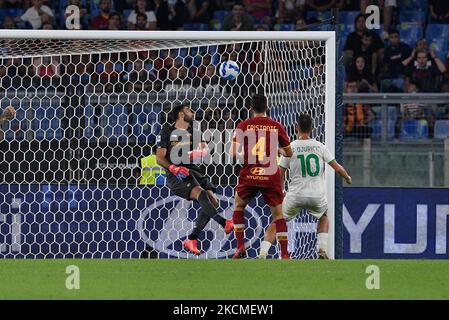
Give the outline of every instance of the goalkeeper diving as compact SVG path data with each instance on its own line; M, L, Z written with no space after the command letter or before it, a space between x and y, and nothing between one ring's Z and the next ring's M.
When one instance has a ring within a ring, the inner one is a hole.
M330 165L348 184L352 184L352 179L346 171L334 158L326 146L311 137L313 119L308 114L301 114L298 119L296 130L298 137L291 145L293 156L289 158L282 156L279 163L282 182L284 181L286 170L290 170L290 181L288 191L283 199L282 210L284 218L289 221L298 215L302 209L306 209L309 213L318 219L317 230L317 237L318 257L321 259L328 259L327 250L329 222L327 214L328 208L327 200L325 192L325 183L324 172L326 163ZM267 257L271 245L275 242L276 236L276 227L274 223L271 223L265 234L264 240L261 244L259 258L264 259Z
M174 194L184 199L197 201L201 207L196 223L192 231L183 243L184 248L191 253L198 255L202 254L198 248L197 240L201 232L211 219L215 220L218 224L222 226L227 235L235 228L232 219L227 220L219 214L217 210L219 202L214 193L216 189L207 176L206 178L204 169L199 165L207 154L208 150L200 132L193 128L194 114L187 102L173 107L171 114L174 124L164 126L158 138L158 147L156 155L158 164L166 169L167 173L167 185ZM195 137L198 137L198 141L195 141Z

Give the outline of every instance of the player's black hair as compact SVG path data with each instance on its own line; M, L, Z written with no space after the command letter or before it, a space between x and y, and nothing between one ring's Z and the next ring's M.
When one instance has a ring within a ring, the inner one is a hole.
M306 133L311 131L312 127L313 120L311 116L307 114L301 114L298 118L297 124L299 128L300 132Z
M251 102L251 106L252 110L256 113L263 113L267 111L268 107L267 98L262 94L256 94L252 97Z
M179 114L184 108L184 107L188 105L187 103L181 103L172 107L172 109L170 112L170 121L174 123L178 118Z
M400 35L399 31L396 29L390 29L388 33L389 35L396 34Z
M357 15L354 20L354 25L356 25L358 20L363 17L365 19L366 19L366 15L362 13L361 13Z

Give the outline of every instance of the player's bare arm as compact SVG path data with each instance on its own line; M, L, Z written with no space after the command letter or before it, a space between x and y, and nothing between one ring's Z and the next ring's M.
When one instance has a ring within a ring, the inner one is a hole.
M339 164L336 160L335 160L328 164L337 172L335 173L339 174L344 180L345 178L346 183L351 184L352 184L352 179L350 175L347 172L344 167Z
M288 158L292 156L293 154L291 147L291 145L287 145L289 146L279 148L279 154L283 156Z

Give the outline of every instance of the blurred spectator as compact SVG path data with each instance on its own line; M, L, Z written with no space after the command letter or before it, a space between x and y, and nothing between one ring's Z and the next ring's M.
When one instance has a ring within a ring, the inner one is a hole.
M175 30L181 30L183 29L183 25L188 22L189 18L189 13L186 5L183 0L168 0L168 14L169 28Z
M330 10L331 8L336 7L341 7L343 1L339 0L340 1L334 0L308 0L307 3L310 8L310 9L321 12Z
M143 61L139 59L133 61L132 67L132 71L128 75L127 79L128 83L126 87L128 92L141 92L143 91L147 92L152 90L152 81L156 79L156 75L152 72L145 69Z
M210 17L209 16L209 10L211 6L211 1L207 0L186 0L186 4L189 12L190 17L190 21L194 23L205 23L209 24Z
M296 20L295 29L296 30L305 30L306 25L307 25L305 20L302 18L300 18Z
M279 0L278 10L276 16L278 20L278 23L284 23L293 22L297 21L297 19L305 17L306 0Z
M14 20L15 19L9 16L5 16L3 20L3 29L16 29L16 25Z
M402 63L407 67L406 76L407 74L406 82L407 86L412 82L416 84L419 91L424 92L435 92L438 88L438 81L437 77L446 71L445 65L441 61L436 55L433 50L429 51L434 62L428 59L427 52L423 50L413 50L412 55Z
M3 9L13 9L22 8L23 6L22 0L1 0L0 3L0 8Z
M252 18L247 14L246 15L244 7L241 3L237 3L233 5L232 14L228 15L224 20L223 25L223 31L250 31L254 30L254 23Z
M31 71L28 67L32 62L27 59L16 58L12 59L3 59L0 65L0 90L4 90L10 88L29 87L31 84L30 77L28 76Z
M92 29L97 30L107 30L109 27L109 23L110 13L112 6L111 0L101 0L100 3L100 7L101 11L99 15L92 18L91 25Z
M58 56L46 56L42 57L33 58L33 63L34 69L33 71L35 76L33 79L34 86L38 87L41 85L47 87L51 85L56 83L51 81L60 77L60 61Z
M269 31L269 27L267 25L263 24L259 24L258 26L257 24L255 31Z
M27 22L31 25L33 29L40 29L44 22L51 22L54 15L50 7L43 5L43 0L32 0L32 6L21 16L14 19L19 22L22 21Z
M410 57L412 50L408 45L400 41L400 33L396 30L392 30L389 34L390 45L386 47L384 57L383 63L382 78L392 78L392 79L400 77L404 72L404 68L403 61Z
M347 77L346 82L357 82L358 87L358 91L378 92L377 84L366 63L364 56L357 56L353 65L349 69L346 75Z
M136 5L133 11L132 11L128 17L128 29L131 30L156 30L157 26L157 19L155 14L154 11L147 10L147 1L145 0L137 0ZM135 26L137 22L137 16L139 13L144 14L146 17L147 25L142 28L140 27L139 29L135 28Z
M353 137L361 139L370 138L372 134L372 128L368 125L375 117L374 113L370 105L366 104L356 103L358 104L346 104L344 108L343 120L344 132L345 137ZM345 87L345 93L358 93L358 87L357 82L353 81L354 82L348 82Z
M433 23L448 23L449 21L449 1L445 0L429 0L429 9L431 17L432 17Z
M168 30L169 28L169 9L168 4L166 0L150 0L150 2L149 9L155 13L157 24L158 29L163 30Z
M371 31L366 28L366 19L364 14L359 14L355 19L355 31L350 33L347 38L344 48L344 63L346 67L351 63L356 52L359 51L363 44L362 41L363 37L366 32L370 33L372 36L372 49L376 52L378 57L383 57L383 52L384 44L377 33Z
M99 64L97 64L96 73L92 77L92 82L96 87L96 91L113 92L119 92L122 87L122 84L120 80L120 73L122 68L121 64L116 62L118 59L115 54L103 54Z
M423 119L425 115L425 106L421 104L415 103L404 103L403 105L402 103L400 108L401 112L402 120L406 120ZM418 93L418 88L415 83L411 83L408 85L407 92L410 93L414 93L414 94Z
M147 27L148 29L147 15L143 13L138 13L136 17L136 23L132 26L134 26L134 30L148 30Z
M373 76L376 75L377 70L378 52L374 44L373 34L371 32L365 31L362 37L362 41L361 46L355 49L353 53L354 57L362 56L365 58L365 62L366 66ZM355 60L351 63L354 64Z
M221 79L218 75L216 66L212 64L211 64L207 66L205 75L204 76L201 81L201 86L205 88L207 88L209 86L213 86L218 85Z
M122 22L122 18L120 14L116 13L111 13L109 17L109 23L108 30L123 30Z
M261 19L265 17L270 15L271 11L271 1L267 0L243 0L243 1L246 11L250 16Z
M351 11L357 11L362 12L360 8L363 1L357 0L344 0L342 9L344 10Z

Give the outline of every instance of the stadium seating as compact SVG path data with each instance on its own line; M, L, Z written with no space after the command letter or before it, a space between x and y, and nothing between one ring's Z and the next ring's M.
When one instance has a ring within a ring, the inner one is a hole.
M204 31L209 30L209 25L205 23L187 23L183 25L184 30L199 31Z
M425 17L426 19L425 13L421 11L408 10L404 10L400 12L400 22L413 22L422 25L425 23Z
M408 22L404 22L399 25L398 30L400 34L401 41L407 44L411 47L415 47L417 41L423 37L423 30L421 26L413 22L409 23Z
M449 138L449 120L436 120L434 130L434 138L439 139L444 139Z
M430 24L427 26L426 33L426 37L429 43L433 38L448 38L449 36L449 25L443 24Z
M274 30L277 31L294 31L295 29L295 25L293 24L277 24L274 26Z
M447 53L448 53L448 38L433 38L428 40L429 46L429 47L433 49L441 61L445 61Z
M402 9L409 11L411 10L416 11L418 11L427 12L428 6L428 1L426 0L400 0L400 3L398 3L398 6Z
M396 79L385 79L381 80L380 87L381 92L402 92L405 84L405 82L403 78L398 78Z
M429 138L428 137L428 135L429 129L427 120L423 119L419 120L405 120L401 121L401 125L400 134L401 139L408 140L412 139L416 140Z
M328 19L330 19L332 16L330 11L319 12L315 11L308 11L307 13L307 17L305 17L309 20L313 19L317 19L321 21Z
M230 11L219 10L214 12L213 17L214 20L217 20L222 24L226 16L227 16L233 13Z
M354 26L355 18L361 13L358 11L341 11L339 14L339 23L344 25L347 26Z

